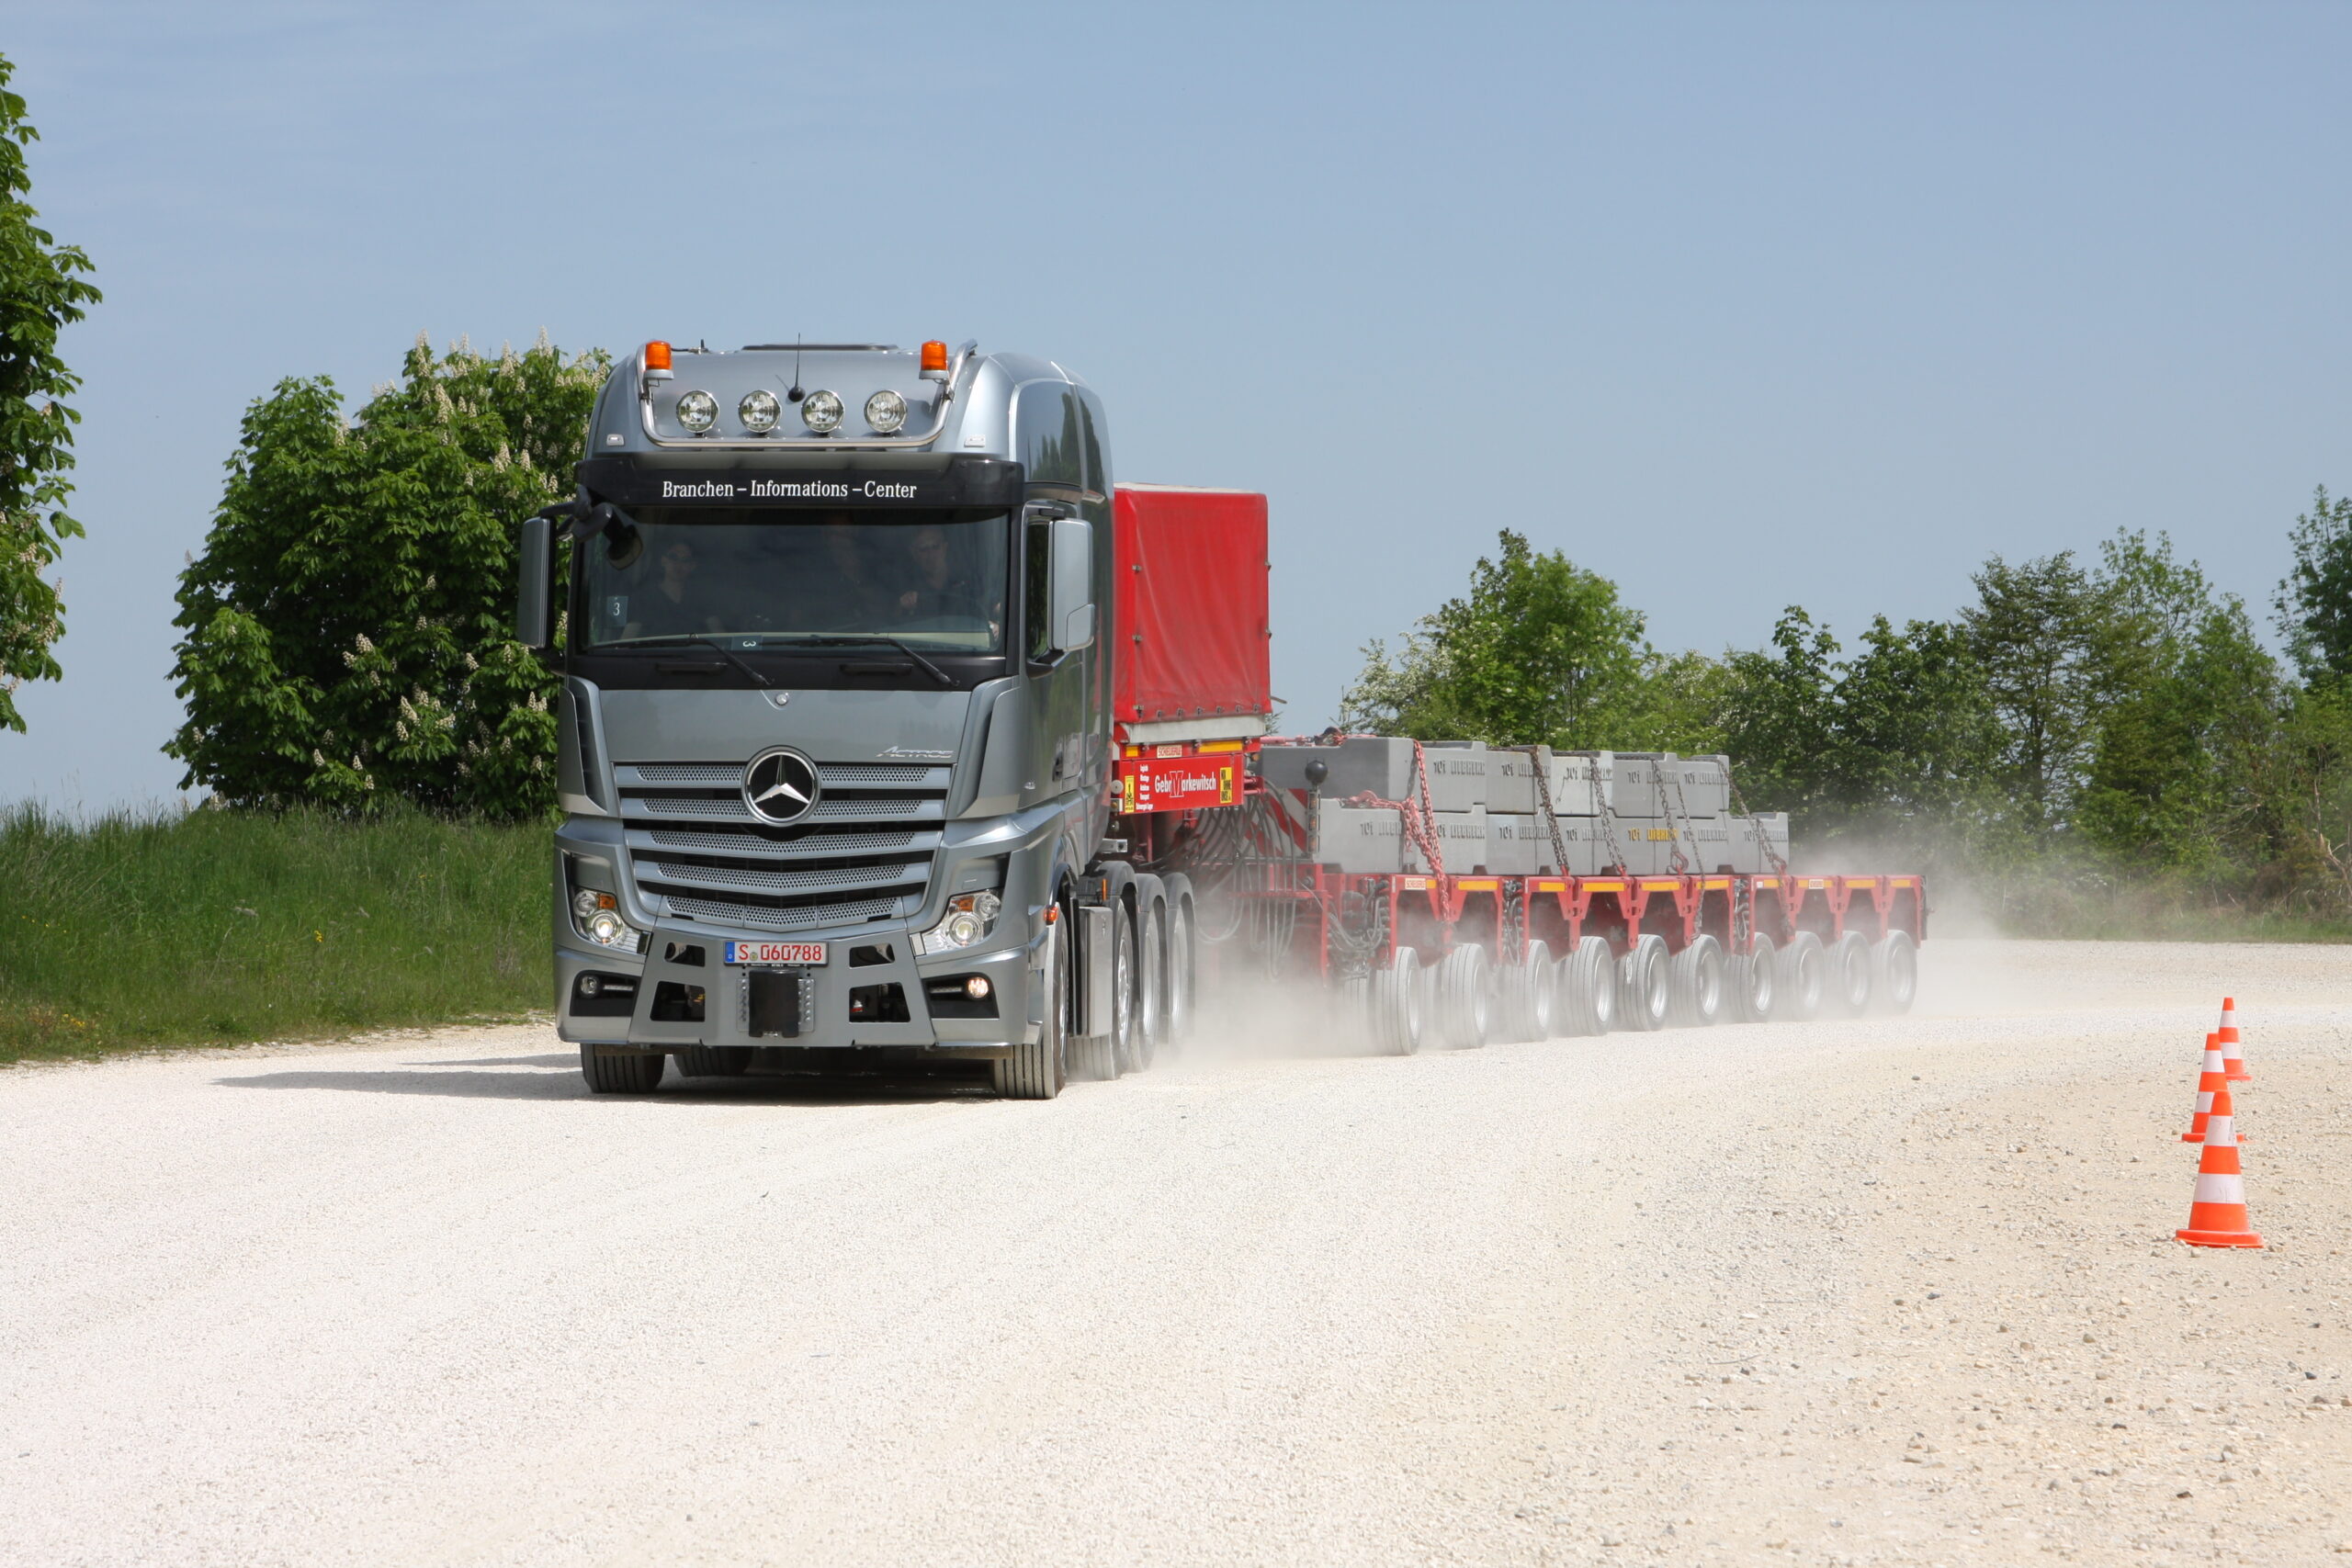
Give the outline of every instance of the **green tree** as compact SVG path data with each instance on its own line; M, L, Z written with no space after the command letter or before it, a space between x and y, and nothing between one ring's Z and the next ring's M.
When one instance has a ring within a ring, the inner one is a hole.
M54 680L62 673L51 649L63 630L59 589L42 575L56 559L63 540L84 531L62 508L70 491L73 432L80 414L61 401L81 385L55 352L61 328L84 318L85 307L102 297L86 277L91 263L78 247L54 245L51 233L36 225L25 149L39 134L26 119L26 100L7 87L16 67L0 56L0 728L25 729L12 694L26 680Z
M1396 656L1377 639L1365 649L1365 664L1340 701L1342 728L1431 739L1483 739L1503 745L1543 743L1578 748L1603 745L1627 706L1639 701L1645 671L1643 616L1621 604L1613 582L1571 563L1560 551L1535 553L1523 536L1504 530L1496 558L1477 560L1467 596L1449 600L1406 636Z
M2331 500L2324 487L2317 489L2311 511L2299 516L2289 538L2293 563L2274 601L2279 627L2290 656L2305 675L2352 676L2352 495Z
M1830 796L1835 773L1838 642L1826 628L1816 626L1807 612L1794 605L1787 607L1774 626L1770 650L1733 651L1725 660L1729 679L1720 711L1724 748L1735 760L1744 799L1756 809L1787 811L1801 824Z
M2112 671L2111 619L2103 587L2066 550L2013 566L1996 554L1972 579L1979 598L1960 615L1987 699L2004 735L1997 776L2025 833L2044 842L2065 826L2089 766Z
M526 354L476 355L461 343L437 360L421 336L398 384L380 389L349 424L327 378L288 379L250 408L204 553L182 573L175 677L189 716L165 750L187 766L183 787L203 785L235 805L311 803L352 810L396 796L427 807L518 817L552 806L555 677L512 637L519 522L572 489L569 477L607 359L599 352L567 359L544 341Z
M2276 662L2261 646L2240 600L2217 595L2198 563L2177 561L2167 538L2122 530L2102 546L2098 599L2109 621L2103 637L2109 669L2098 738L2078 814L2086 840L2127 862L2216 877L2267 856L2276 831L2252 785L2262 756L2275 742L2282 692Z

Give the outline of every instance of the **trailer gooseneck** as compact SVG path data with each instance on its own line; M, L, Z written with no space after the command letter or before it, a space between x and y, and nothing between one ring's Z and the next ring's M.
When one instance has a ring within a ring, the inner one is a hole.
M1787 871L1784 828L1716 807L1721 761L1517 752L1364 738L1269 740L1265 499L1243 492L1114 484L1104 411L1092 390L1053 362L944 345L771 345L716 354L650 343L608 380L591 422L575 498L524 524L519 636L531 647L562 646L554 918L558 1021L597 1092L650 1091L673 1055L690 1076L873 1053L985 1060L1001 1094L1050 1099L1072 1072L1102 1077L1142 1067L1191 1026L1197 973L1309 976L1334 987L1391 1046L1907 1003L1926 903L1918 877L1797 877Z

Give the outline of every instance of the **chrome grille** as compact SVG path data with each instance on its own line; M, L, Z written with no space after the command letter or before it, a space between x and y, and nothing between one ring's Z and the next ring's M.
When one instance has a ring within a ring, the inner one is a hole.
M656 909L676 918L765 930L797 930L861 923L918 910L939 842L951 770L942 767L819 761L824 790L813 810L791 828L775 828L757 819L741 799L742 762L621 762L615 766L627 845L639 887Z

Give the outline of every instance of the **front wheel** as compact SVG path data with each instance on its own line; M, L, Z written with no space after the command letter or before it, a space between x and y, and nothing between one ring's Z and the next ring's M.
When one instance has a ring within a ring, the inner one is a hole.
M1044 989L1043 1021L1035 1042L1014 1043L1009 1055L990 1062L992 1084L1000 1097L1012 1100L1049 1100L1056 1097L1067 1079L1066 1049L1069 1014L1069 998L1068 927L1057 919L1047 926L1043 964L1035 982Z
M657 1089L668 1063L665 1054L628 1051L583 1043L580 1048L582 1075L591 1091L597 1094L646 1094Z

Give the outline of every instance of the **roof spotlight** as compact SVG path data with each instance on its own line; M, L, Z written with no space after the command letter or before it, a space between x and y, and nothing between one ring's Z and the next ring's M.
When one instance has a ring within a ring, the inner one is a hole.
M680 423L689 432L698 434L710 431L718 417L718 408L715 399L707 391L696 389L683 394L677 402L676 412Z
M775 394L764 389L755 389L744 395L739 405L739 419L745 429L756 434L764 434L775 428L780 417L781 404Z
M829 390L819 389L808 392L801 404L801 416L805 423L813 433L825 434L831 432L840 424L843 412L842 400L836 394Z
M865 417L871 427L887 434L899 431L903 425L907 411L904 398L895 390L884 389L873 394L865 404Z

